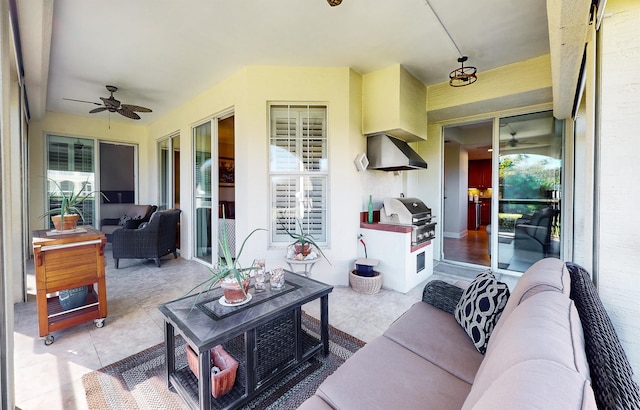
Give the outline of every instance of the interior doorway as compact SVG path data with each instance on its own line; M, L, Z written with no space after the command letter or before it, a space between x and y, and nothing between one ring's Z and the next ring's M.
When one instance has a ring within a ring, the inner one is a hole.
M489 253L490 245L486 228L491 222L491 200L493 191L492 180L492 148L493 120L452 126L443 128L444 144L444 179L443 236L443 259L449 261L482 266L491 266Z

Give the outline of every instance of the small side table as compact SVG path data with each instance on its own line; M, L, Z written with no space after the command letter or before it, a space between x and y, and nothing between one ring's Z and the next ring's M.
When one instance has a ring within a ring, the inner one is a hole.
M301 274L306 277L310 277L309 276L314 265L321 258L317 258L308 260L300 260L285 258L286 263L288 264L291 272ZM299 271L294 270L294 266L302 266L304 270L297 270Z

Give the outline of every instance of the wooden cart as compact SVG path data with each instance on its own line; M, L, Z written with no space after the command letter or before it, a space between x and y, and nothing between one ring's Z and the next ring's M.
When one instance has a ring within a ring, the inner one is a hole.
M33 246L36 281L39 336L44 338L45 346L54 343L54 337L49 333L93 320L97 327L102 327L107 314L104 250L106 239L103 233L92 228L83 226L70 233L61 234L56 232L41 230L33 231ZM74 309L64 310L60 304L57 292L62 290L88 286L88 293L86 304Z

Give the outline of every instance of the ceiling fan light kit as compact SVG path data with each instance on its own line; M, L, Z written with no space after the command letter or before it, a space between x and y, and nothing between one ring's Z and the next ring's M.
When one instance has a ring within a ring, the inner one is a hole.
M340 5L342 2L342 0L327 0L328 4L333 7L336 6Z
M136 112L148 113L153 111L148 108L136 105L126 104L121 104L121 101L115 99L113 95L118 89L116 86L108 85L105 87L110 93L110 97L100 97L103 103L102 104L94 102L72 99L64 99L66 100L87 103L100 106L89 111L89 113L97 113L107 111L111 113L116 112L130 119L139 120L141 117Z
M465 67L464 64L469 58L466 56L461 56L457 61L461 63L461 67L453 70L449 75L450 79L449 84L453 87L460 87L469 85L474 83L478 80L476 74L477 70L475 67L469 66Z

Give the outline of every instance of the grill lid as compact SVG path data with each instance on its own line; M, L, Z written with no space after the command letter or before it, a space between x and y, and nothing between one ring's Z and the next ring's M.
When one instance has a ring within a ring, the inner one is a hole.
M406 207L407 210L413 215L426 213L430 214L431 209L426 206L420 199L414 198L408 198L393 198L394 200L399 202Z
M418 225L426 223L431 220L431 209L426 206L420 199L414 198L386 198L383 202L383 209L380 216L380 222L392 224L411 225Z

